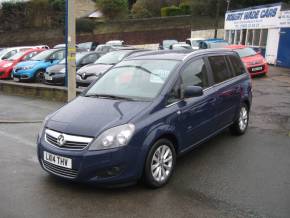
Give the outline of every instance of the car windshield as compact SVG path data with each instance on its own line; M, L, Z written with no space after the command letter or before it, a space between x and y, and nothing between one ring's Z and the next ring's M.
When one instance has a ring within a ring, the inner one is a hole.
M131 50L118 50L120 51L115 51L108 53L100 58L94 63L97 64L114 65L120 62L127 54L131 52Z
M237 49L234 51L238 51L237 52L241 58L245 57L254 56L257 54L252 48L245 48L241 49Z
M58 63L61 64L65 64L66 60L65 58L63 59Z
M82 43L78 44L78 48L88 49L89 50L91 48L92 44L92 42L88 42L86 43Z
M133 100L151 100L156 97L162 88L168 77L175 67L179 62L174 60L130 60L128 61L124 61L119 64L115 67L110 70L103 76L89 89L85 95L86 96L104 97L125 98Z
M163 42L163 46L164 48L168 48L172 45L178 43L178 41L176 40L164 40Z
M76 60L77 66L79 62L82 57L86 55L86 53L77 53L76 56ZM63 59L58 63L61 64L65 64L66 63L66 59L65 58Z
M57 50L46 50L36 55L32 58L30 59L33 61L39 61L46 60L52 53L56 51Z
M0 51L0 56L4 55L6 53L7 49L4 49Z
M191 40L191 46L194 47L198 47L200 42L203 40Z
M209 44L209 48L224 48L229 45L227 42L215 42L213 43L207 43Z
M18 59L24 55L25 54L24 50L23 52L19 52L14 55L7 60L12 61L13 61Z

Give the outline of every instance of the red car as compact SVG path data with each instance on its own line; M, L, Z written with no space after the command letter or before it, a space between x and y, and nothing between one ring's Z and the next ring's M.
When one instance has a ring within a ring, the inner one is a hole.
M243 45L231 45L226 47L229 48L237 52L241 58L243 62L247 68L249 73L250 73L251 77L258 75L265 75L268 73L269 67L264 57L260 54L253 50L253 49Z
M37 54L41 52L46 49L34 48L36 49L31 49L23 51L17 53L13 56L6 60L2 60L0 63L0 79L6 79L11 78L11 73L13 69L13 67L17 65L19 62L28 60Z

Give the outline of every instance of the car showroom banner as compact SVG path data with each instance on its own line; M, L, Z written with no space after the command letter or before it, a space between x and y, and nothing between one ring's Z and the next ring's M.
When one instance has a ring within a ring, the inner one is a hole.
M281 13L280 26L281 27L290 27L290 10L286 11L282 11Z
M230 11L226 13L225 18L225 29L231 29L229 30L240 29L256 29L271 28L278 27L279 25L280 18L281 14L280 9L281 11L281 5L272 5L274 6L262 7L255 7L255 9L246 9L234 11Z

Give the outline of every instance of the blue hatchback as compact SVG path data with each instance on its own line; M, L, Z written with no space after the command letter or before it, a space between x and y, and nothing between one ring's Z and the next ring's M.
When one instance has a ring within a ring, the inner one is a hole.
M17 81L29 81L33 80L37 82L42 82L44 79L44 74L47 68L60 62L65 56L65 50L63 49L49 49L51 50L46 50L40 53L29 60L30 61L21 62L14 67L12 74L14 80Z
M126 59L112 68L78 97L45 119L37 140L38 148L38 158L43 169L53 175L69 180L91 182L101 184L120 184L134 182L142 178L150 187L157 188L166 184L174 172L177 156L189 151L229 127L232 133L239 135L245 134L248 125L252 96L251 80L237 53L229 50L208 50L195 51L189 54L173 52L148 52Z

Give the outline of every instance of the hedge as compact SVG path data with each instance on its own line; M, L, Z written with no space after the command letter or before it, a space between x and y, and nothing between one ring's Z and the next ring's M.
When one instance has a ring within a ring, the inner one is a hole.
M187 4L183 3L182 2L179 6L179 8L183 11L184 15L190 15L191 13L191 6Z
M182 4L178 5L180 6L178 7L174 5L167 7L165 7L161 8L161 16L163 17L170 16L174 16L187 15L191 14L191 9L190 5L182 3Z

